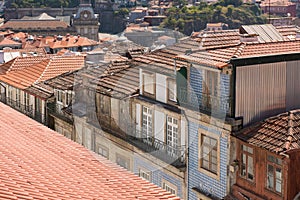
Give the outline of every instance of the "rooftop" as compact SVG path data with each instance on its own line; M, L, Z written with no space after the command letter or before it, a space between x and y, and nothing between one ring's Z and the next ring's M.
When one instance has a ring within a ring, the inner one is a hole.
M269 118L250 127L244 129L235 135L242 140L248 143L268 150L275 153L283 153L290 150L295 149L300 149L300 110L294 110L289 112L288 112Z
M41 56L39 57L18 57L0 66L3 71L5 70L7 72L0 75L0 80L3 82L20 89L25 89L33 84L47 80L55 77L59 75L67 72L76 70L84 67L84 56Z
M70 200L75 199L108 199L112 200L117 199L145 199L158 200L166 199L179 200L179 198L172 195L168 192L114 164L108 160L92 152L80 145L72 141L5 105L0 102L0 115L1 119L0 126L0 134L2 146L0 144L0 199L66 199Z

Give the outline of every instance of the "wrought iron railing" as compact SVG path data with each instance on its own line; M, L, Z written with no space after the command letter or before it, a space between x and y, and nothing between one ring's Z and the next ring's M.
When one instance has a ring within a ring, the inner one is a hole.
M73 118L72 114L68 114L64 111L62 109L63 107L59 105L56 104L56 102L52 102L47 104L47 109L49 113L50 114L63 120L69 123L73 123Z
M179 88L177 96L179 105L189 108L198 110L199 111L204 111L210 113L220 113L218 114L224 113L227 115L231 115L232 103L232 98L228 96L215 96L210 94L204 93L202 93L185 88Z
M184 167L186 162L186 154L187 149L185 145L179 146L181 145L170 145L165 142L158 139L154 137L142 137L140 136L145 135L141 132L143 131L135 130L131 128L128 131L127 137L128 141L137 147L146 152L164 161L177 167Z
M31 105L24 105L19 102L21 101L11 100L13 99L6 97L8 98L1 98L1 101L6 104L19 111L20 112L21 112L30 117L34 116L33 115L33 106Z

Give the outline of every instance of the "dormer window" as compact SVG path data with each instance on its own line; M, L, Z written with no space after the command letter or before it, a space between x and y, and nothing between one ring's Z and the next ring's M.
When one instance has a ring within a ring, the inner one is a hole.
M155 92L154 91L155 87L154 86L155 80L154 82L155 78L154 80L154 74L146 72L143 72L143 88L144 94L146 93L152 95L154 95Z

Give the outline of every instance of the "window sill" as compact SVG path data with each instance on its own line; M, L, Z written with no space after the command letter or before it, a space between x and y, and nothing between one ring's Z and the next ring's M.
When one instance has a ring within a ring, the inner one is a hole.
M207 170L208 169L205 169L200 167L198 168L199 172L200 172L208 176L217 180L220 180L219 172L215 173L212 172Z

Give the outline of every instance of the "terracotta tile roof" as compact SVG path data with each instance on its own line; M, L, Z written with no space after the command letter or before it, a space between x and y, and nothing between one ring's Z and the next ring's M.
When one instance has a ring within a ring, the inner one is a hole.
M17 63L21 65L18 69L14 70L7 70L6 74L0 75L0 80L12 86L16 87L20 89L24 89L30 86L35 83L42 82L67 72L76 70L84 67L84 56L54 56L50 57L41 57L39 62L35 63L29 62L27 57L19 57L12 61L19 60ZM14 64L14 62L9 62L9 64ZM8 65L6 63L4 66Z
M300 110L296 110L288 112L267 119L248 128L244 129L235 135L242 140L247 142L252 145L267 149L267 150L272 152L279 153L288 151L292 149L300 149Z
M68 24L62 21L58 20L17 20L13 19L6 22L4 25L0 26L0 29L3 30L7 29L16 30L28 30L37 29L46 30L57 29L61 28L64 29L68 28Z
M85 37L77 36L69 35L71 36L62 36L48 37L44 39L42 39L43 42L51 48L53 49L60 48L68 48L82 46L82 47L87 46L94 46L98 45L98 41L95 41Z
M72 141L5 105L0 102L0 115L1 119L0 126L0 136L1 140L0 151L0 198L3 199L66 199L70 200L75 199L83 199L87 200L98 199L108 199L112 200L121 199L144 199L159 200L166 199L179 200L179 198L145 180L140 178L108 160L88 150L82 146Z
M36 64L41 62L44 60L48 59L48 57L44 56L30 56L28 57L17 57L10 61L1 65L0 64L0 69L1 73L0 74L1 74L18 70L29 67Z
M7 38L3 38L0 42L0 46L22 46L22 44L18 42L16 42L12 40Z
M176 59L183 61L188 61L213 67L220 68L227 66L232 58L246 58L268 56L282 55L285 54L300 53L300 40L292 40L290 41L271 42L265 43L242 43L238 45L231 47L223 48L208 50L197 51L189 55L184 55L176 56Z
M96 90L102 92L100 93L104 94L118 98L122 98L138 93L139 83L139 68L135 67L124 67L124 69L108 74L101 78L97 80L93 81L97 86L96 85Z
M36 96L40 98L45 100L51 97L53 94L54 93L53 88L48 85L47 85L42 82L40 83L34 84L31 86L25 89L24 91L34 96Z
M207 49L222 48L239 44L240 42L240 37L239 30L235 29L237 30L230 30L210 31L203 31L199 33L194 33L194 35L192 38L200 44L198 44L199 46L198 47L202 49Z

